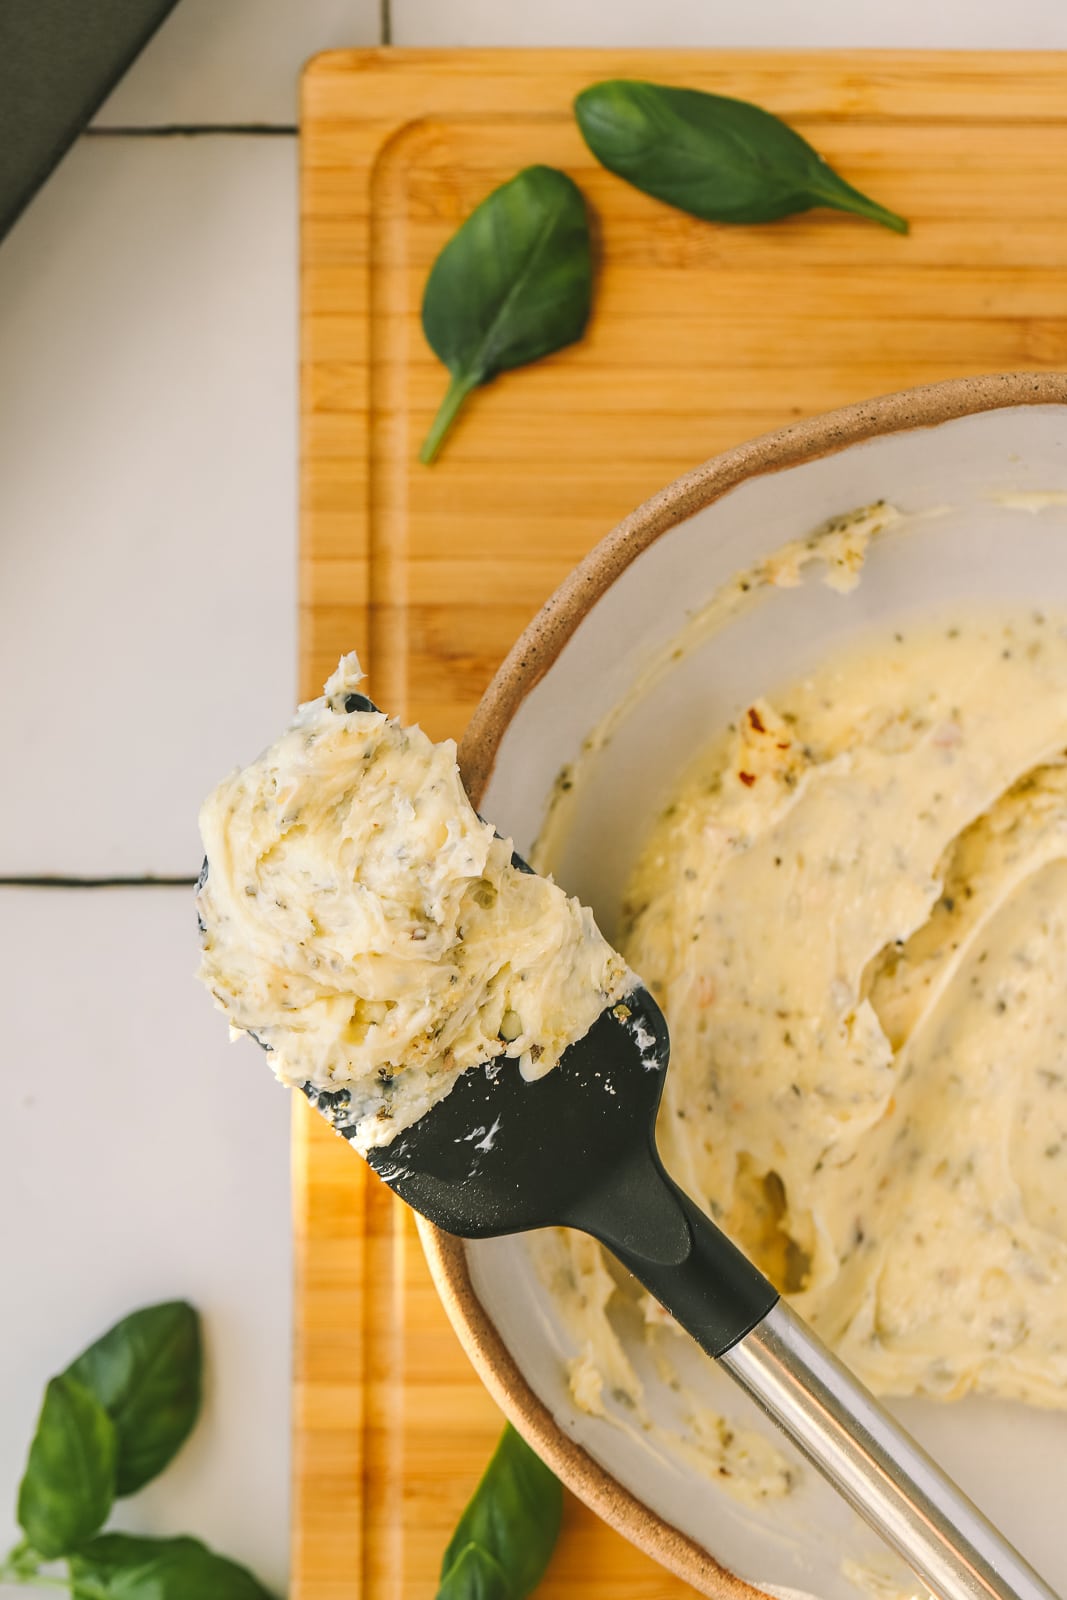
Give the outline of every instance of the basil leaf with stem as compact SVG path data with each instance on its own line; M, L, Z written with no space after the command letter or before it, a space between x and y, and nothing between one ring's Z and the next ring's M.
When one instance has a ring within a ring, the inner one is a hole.
M428 343L452 375L449 387L418 459L430 465L468 395L503 371L533 362L581 338L588 320L592 294L592 260L586 207L579 189L566 174L548 166L530 166L496 189L473 211L436 258L425 287L421 320Z
M120 1497L135 1493L167 1466L195 1425L201 1402L202 1357L199 1316L193 1307L182 1300L147 1306L125 1317L94 1342L69 1367L66 1373L90 1389L114 1423L118 1445L115 1492Z
M557 1541L562 1513L562 1488L552 1472L508 1424L482 1478L463 1513L443 1557L437 1600L523 1600L541 1581Z
M769 112L749 102L689 89L621 79L600 82L578 94L574 106L579 127L592 153L609 170L654 197L704 220L736 224L764 223L817 207L827 207L865 217L901 234L908 232L909 222L847 184L800 134Z
M18 1496L17 1519L33 1549L46 1559L61 1557L96 1533L106 1519L114 1499L117 1441L114 1425L99 1401L83 1384L65 1374L49 1381Z
M155 1539L108 1533L97 1538L69 1559L75 1596L96 1600L195 1600L274 1600L270 1593L246 1568L215 1553L194 1538Z

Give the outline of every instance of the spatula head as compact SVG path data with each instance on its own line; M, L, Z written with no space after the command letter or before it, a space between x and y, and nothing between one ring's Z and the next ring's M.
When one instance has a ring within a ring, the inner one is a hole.
M473 1238L516 1232L568 1221L580 1200L598 1189L635 1150L648 1150L669 1057L669 1038L663 1014L646 990L639 988L601 1016L584 1037L565 1051L557 1066L537 1081L523 1081L516 1062L505 1058L464 1072L446 1097L386 1146L369 1151L368 1163L405 1202L447 1232ZM346 1134L347 1096L344 1091L320 1092L308 1085L303 1092L340 1133Z

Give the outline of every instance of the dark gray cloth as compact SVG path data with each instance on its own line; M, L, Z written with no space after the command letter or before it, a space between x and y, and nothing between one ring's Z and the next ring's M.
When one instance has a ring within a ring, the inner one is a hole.
M0 0L0 239L170 11L177 0Z

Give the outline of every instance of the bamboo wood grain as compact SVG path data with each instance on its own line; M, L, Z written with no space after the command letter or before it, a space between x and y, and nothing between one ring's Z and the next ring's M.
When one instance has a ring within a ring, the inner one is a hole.
M305 72L302 117L302 429L301 690L312 696L345 649L361 650L377 700L438 736L458 736L498 662L525 623L577 559L634 504L715 451L800 416L910 384L989 370L1067 367L1067 58L1057 53L345 52L316 58ZM433 1292L410 1218L321 1121L299 1104L294 1111L294 1220L297 1242L293 1595L296 1600L424 1600L433 1593L442 1547L495 1439L500 1419L462 1355ZM420 334L419 305L428 264L454 228L494 184L538 160L565 167L590 200L599 264L596 310L584 343L479 392L431 471L414 460L446 382ZM914 221L909 239L825 212L760 229L713 228L665 209L594 166L568 113L575 92L600 76L646 76L755 99L790 119L853 182ZM583 1593L590 1600L670 1600L689 1591L574 1503L543 1600Z

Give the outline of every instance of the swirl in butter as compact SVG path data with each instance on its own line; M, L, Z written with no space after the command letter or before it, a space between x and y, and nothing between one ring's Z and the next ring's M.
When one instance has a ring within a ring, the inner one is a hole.
M654 827L627 890L621 949L665 1007L673 1043L658 1136L668 1168L780 1286L798 1309L875 1392L954 1399L971 1391L1067 1408L1067 625L1039 614L965 617L878 637L830 659L808 679L753 702L699 759ZM633 1380L610 1318L628 1288L612 1282L594 1317L587 1312L571 1386L576 1403L589 1407L601 1369L615 1390ZM557 1234L539 1244L546 1279L589 1279L588 1243Z

